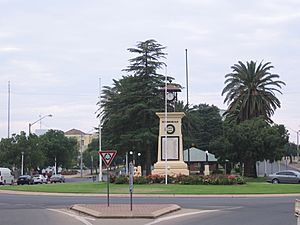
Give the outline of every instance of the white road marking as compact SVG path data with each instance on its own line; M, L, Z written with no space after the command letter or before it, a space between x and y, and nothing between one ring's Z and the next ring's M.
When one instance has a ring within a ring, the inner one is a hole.
M221 210L201 210L203 211L199 211L187 213L175 215L161 218L157 219L152 222L145 224L146 225L151 225L159 223L163 221L170 220L181 217L193 215L198 214L208 213L220 211Z
M157 219L152 222L145 224L146 225L151 225L159 223L167 220L171 220L177 218L187 216L198 214L209 213L221 211L232 210L241 208L243 207L231 207L229 208L218 209L212 210L204 210L192 212L186 213L170 216Z
M95 219L83 217L73 214L60 210L54 209L47 209L51 211L57 212L68 215L68 216L72 217L77 220L78 220L86 225L94 225L92 224L88 221L86 219L92 220L96 220Z

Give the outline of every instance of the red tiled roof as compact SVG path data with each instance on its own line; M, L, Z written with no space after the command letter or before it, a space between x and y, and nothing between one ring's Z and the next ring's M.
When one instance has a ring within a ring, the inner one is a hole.
M79 130L75 129L71 129L71 130L65 132L65 135L85 135L85 133Z

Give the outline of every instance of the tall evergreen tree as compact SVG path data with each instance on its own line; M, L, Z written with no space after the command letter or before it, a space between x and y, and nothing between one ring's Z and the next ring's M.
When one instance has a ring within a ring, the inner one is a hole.
M137 55L136 57L129 60L130 64L125 70L129 75L125 76L119 80L113 80L113 87L104 87L102 104L103 110L103 139L110 148L116 148L120 154L130 151L141 152L144 164L147 174L151 173L151 165L156 158L158 127L158 119L154 112L162 111L164 102L159 88L163 85L164 77L157 72L165 65L161 60L165 58L166 53L162 52L166 49L154 40L150 39L143 42L138 42L136 48L129 48L128 51Z

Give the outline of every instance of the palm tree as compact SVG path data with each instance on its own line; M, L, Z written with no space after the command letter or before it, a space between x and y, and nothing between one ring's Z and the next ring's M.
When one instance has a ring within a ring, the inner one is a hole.
M226 85L222 92L222 96L227 92L224 102L229 105L226 113L228 121L235 121L238 123L258 117L263 117L265 121L272 123L271 117L276 109L276 108L280 108L280 102L275 95L275 92L281 93L280 89L285 83L279 80L278 81L279 75L270 73L270 71L273 67L270 62L263 64L262 62L257 66L256 62L250 61L245 65L240 61L232 67L233 72L226 75L225 78L227 78L225 82ZM257 176L254 158L250 158L244 161L245 166L244 168L245 176L255 177Z
M285 83L279 80L273 80L279 78L279 75L270 73L270 71L273 67L270 62L263 64L262 62L257 66L256 62L250 61L245 65L240 61L232 67L233 72L226 75L225 78L227 78L225 82L226 85L222 92L222 96L227 92L224 102L225 103L229 104L226 113L229 119L239 122L260 116L262 116L267 122L272 122L271 117L276 109L276 108L280 108L280 102L275 95L275 92L281 93L280 89Z

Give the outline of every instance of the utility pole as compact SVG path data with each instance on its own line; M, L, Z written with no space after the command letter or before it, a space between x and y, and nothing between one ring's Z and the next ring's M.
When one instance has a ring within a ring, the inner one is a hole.
M102 137L101 126L102 120L101 116L102 118L101 111L101 91L102 93L101 84L101 78L99 78L99 125L98 129L99 137L99 152L103 151L102 150L102 145L101 141L102 143L101 135ZM102 175L102 163L101 154L99 154L99 182L101 182L103 180Z
M24 153L22 150L21 155L22 153L21 160L21 175L24 175Z
M189 87L188 70L188 60L187 49L185 49L186 61L186 95L187 107L187 111L189 108ZM190 171L190 145L188 142L188 168ZM188 126L187 124L187 129L188 137L190 137L189 132L190 134L189 125L190 127L189 118L187 118Z
M8 135L7 133L9 139L10 137L10 81L8 81L8 131L7 129Z
M165 93L164 91L165 97L165 111L164 120L165 118L164 129L165 134L164 143L164 147L165 167L165 184L168 184L168 158L168 152L167 135L167 115L168 111L167 102L167 92L168 94L167 85L167 66L166 66L165 83Z
M299 162L299 134L300 130L299 130L295 133L297 133L297 162Z
M81 133L80 138L80 169L81 179L83 176L83 158L82 160L83 154L83 145L82 141L83 143L82 135Z

